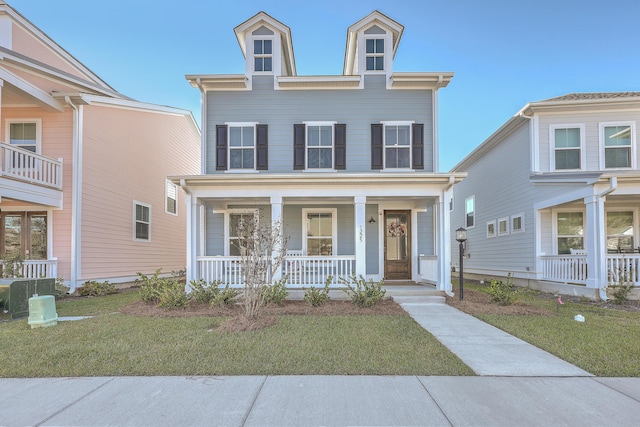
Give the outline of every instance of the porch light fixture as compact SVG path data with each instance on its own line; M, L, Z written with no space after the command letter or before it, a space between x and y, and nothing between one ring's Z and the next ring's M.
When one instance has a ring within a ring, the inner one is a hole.
M374 224L376 223L376 220L372 215L369 220L369 223Z
M467 239L467 230L461 227L456 230L456 239L459 243L459 262L460 266L459 281L459 300L462 301L463 299L463 267L464 243Z

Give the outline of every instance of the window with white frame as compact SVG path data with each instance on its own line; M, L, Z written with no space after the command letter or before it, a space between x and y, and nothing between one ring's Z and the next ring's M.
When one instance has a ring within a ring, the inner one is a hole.
M366 71L384 71L384 38L370 38L365 41Z
M499 218L498 221L498 235L504 235L509 234L509 224L508 219L509 218L505 217L503 218Z
M384 161L385 169L406 169L411 168L411 123L384 123Z
M555 170L574 170L582 168L581 160L582 154L582 150L581 127L557 127L551 129L554 149L553 161Z
M632 124L601 124L601 136L604 153L604 168L629 168L633 167L633 146L635 139Z
M337 232L336 225L336 209L315 209L313 210L303 210L303 222L305 229L303 234L304 238L304 246L306 249L306 255L311 256L330 256L335 254L336 250L336 236Z
M496 236L496 221L494 220L490 221L488 221L486 225L487 225L487 238L491 238Z
M253 239L254 235L257 231L258 221L257 211L250 210L252 211L235 211L229 212L228 221L229 236L228 241L228 252L229 256L241 256L247 253L245 251L253 245Z
M15 120L11 119L6 121L6 139L11 146L39 154L41 149L41 119L25 120ZM36 160L29 156L25 156L16 152L11 156L6 159L11 162L11 167L18 168L36 168Z
M307 135L306 139L307 161L307 169L333 169L333 160L334 140L333 123L307 123L306 126Z
M255 169L255 149L256 145L255 136L255 123L228 123L229 141L229 148L228 152L230 169L244 169L251 170Z
M259 72L269 72L273 71L273 63L272 40L270 39L254 39L254 71Z
M473 228L475 225L475 196L471 196L465 200L465 224L466 228Z
M511 216L511 233L517 233L524 232L524 215L525 214L521 213L516 215Z
M584 233L583 212L557 212L557 248L558 254L570 254L572 249L584 249Z
M145 241L150 241L151 212L151 206L147 204L136 201L134 201L134 240Z
M165 200L165 212L170 214L177 215L177 185L173 183L173 182L169 180L165 180L165 191L166 195Z
M634 248L634 215L633 211L610 211L606 213L607 233L607 250L610 252L631 252Z

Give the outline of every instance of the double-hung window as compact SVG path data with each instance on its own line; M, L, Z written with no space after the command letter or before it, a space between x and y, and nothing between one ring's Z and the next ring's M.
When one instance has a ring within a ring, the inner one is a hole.
M522 213L515 215L511 216L511 232L513 233L517 233L524 232L524 213Z
M257 232L258 220L257 211L233 211L229 213L228 254L231 256L240 256L246 254L246 251L252 247L254 240L255 233Z
M13 120L7 121L7 139L10 145L33 153L40 153L40 119L35 120L25 120L15 121ZM36 159L28 155L22 153L14 152L11 158L11 166L15 168L36 168Z
M634 127L630 124L606 124L601 124L601 137L604 154L604 168L629 168L633 167L633 145L635 140L634 133Z
M411 167L411 124L385 124L384 147L385 169L407 169Z
M255 169L255 149L256 145L255 136L255 124L229 124L229 161L230 169L246 169L251 170Z
M170 214L177 215L177 185L169 180L165 180L165 194L166 192L165 201L165 212Z
M273 71L273 63L272 40L268 39L254 39L254 71L259 72L269 72Z
M578 170L582 168L582 153L581 127L556 127L551 129L554 149L553 160L555 170Z
M380 38L370 38L365 40L366 71L384 71L384 39Z
M475 226L475 196L471 196L465 200L465 224L466 228L471 228Z
M607 233L607 250L612 252L629 251L633 250L634 246L634 215L633 211L610 211L606 213Z
M583 212L557 212L557 246L558 254L569 254L572 249L584 249L584 237Z
M307 169L333 169L333 139L333 124L323 124L307 123L307 136L306 140L307 144Z
M305 224L304 241L307 256L330 256L335 254L336 250L336 246L335 241L337 233L336 216L336 209L322 209L306 210L303 210L303 224Z
M140 202L134 201L134 240L143 241L150 241L151 212L151 206Z

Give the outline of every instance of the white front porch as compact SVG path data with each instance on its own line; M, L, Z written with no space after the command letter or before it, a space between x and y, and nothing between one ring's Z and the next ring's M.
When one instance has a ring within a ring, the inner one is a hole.
M7 269L4 262L0 262L0 266L3 272L3 277L8 278L24 278L28 279L51 278L58 278L57 269L57 259L50 259L48 260L25 260L21 262L15 263ZM7 276L7 271L11 271L13 274Z
M557 255L555 256L545 256L541 257L542 265L542 280L562 283L573 284L586 285L588 278L588 264L586 255ZM607 286L611 286L617 284L622 280L634 283L636 286L640 286L640 276L639 272L640 262L640 254L609 254L605 255L606 267Z

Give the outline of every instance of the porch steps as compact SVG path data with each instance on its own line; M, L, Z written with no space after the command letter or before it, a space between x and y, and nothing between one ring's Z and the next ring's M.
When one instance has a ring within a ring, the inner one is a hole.
M386 296L390 296L393 300L399 304L445 304L445 299L444 292L440 290L435 289L435 287L430 285L416 285L399 285L385 286Z

